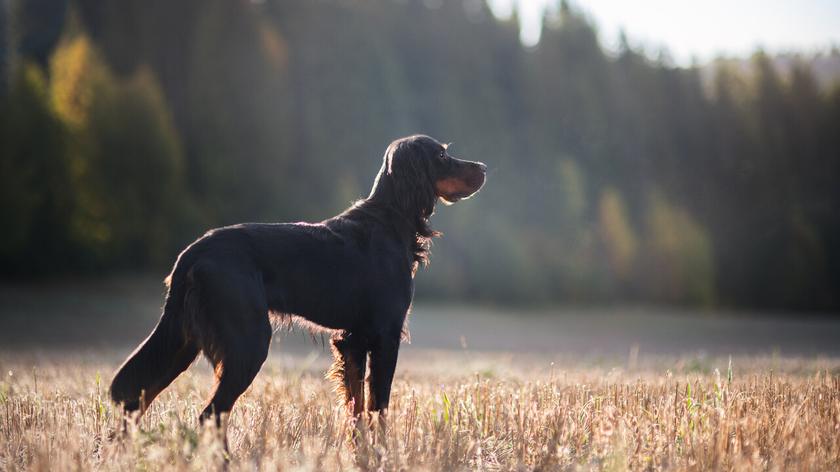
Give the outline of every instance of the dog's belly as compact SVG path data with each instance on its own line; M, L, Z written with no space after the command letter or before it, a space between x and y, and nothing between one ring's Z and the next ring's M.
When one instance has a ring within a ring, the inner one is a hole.
M277 317L284 322L290 321L307 329L314 332L323 331L352 330L358 323L358 316L335 311L323 312L304 310L287 309L282 310L278 309L269 310L271 314Z
M302 324L313 324L307 328L312 329L318 327L330 330L350 330L359 324L362 313L360 296L348 290L336 287L330 289L326 287L319 287L320 283L304 287L292 287L286 290L277 290L274 296L269 298L269 308L271 312L281 316L287 316Z

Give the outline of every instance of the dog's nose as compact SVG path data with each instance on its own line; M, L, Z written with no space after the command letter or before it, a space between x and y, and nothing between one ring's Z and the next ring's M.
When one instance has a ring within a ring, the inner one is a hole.
M478 162L476 163L481 171L486 173L487 169L487 167L484 163Z

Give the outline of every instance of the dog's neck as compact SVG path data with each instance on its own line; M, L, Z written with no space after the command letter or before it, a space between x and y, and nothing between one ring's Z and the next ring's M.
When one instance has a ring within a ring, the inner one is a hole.
M407 215L397 207L388 203L375 198L368 197L355 203L350 210L351 212L358 213L373 217L377 221L386 226L390 227L402 240L412 244L417 238L421 237L421 232L428 228L428 219L424 222Z
M416 200L409 198L401 198L392 178L381 171L375 181L371 192L367 198L356 203L352 209L372 216L384 224L391 226L412 254L414 263L428 264L430 240L440 234L430 228L429 217L433 214L436 198L432 200L430 204L419 204Z
M434 212L436 197L427 201L414 195L405 195L408 191L398 188L392 176L386 174L384 169L377 175L369 196L363 201L368 205L388 209L399 215L399 219L404 220L410 232L422 235L428 231L429 219Z

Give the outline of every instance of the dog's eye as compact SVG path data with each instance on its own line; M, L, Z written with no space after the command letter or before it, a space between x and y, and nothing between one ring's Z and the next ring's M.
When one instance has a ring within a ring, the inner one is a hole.
M445 160L445 151L441 151L439 155L439 158L443 160L444 158Z

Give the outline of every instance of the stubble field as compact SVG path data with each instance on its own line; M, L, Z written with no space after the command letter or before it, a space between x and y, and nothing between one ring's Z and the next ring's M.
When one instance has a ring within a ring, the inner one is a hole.
M385 433L349 421L323 374L330 363L328 348L298 332L276 334L269 360L228 419L229 455L215 428L198 426L197 418L213 383L207 361L199 361L159 397L137 427L119 436L121 419L106 393L114 369L154 325L160 302L160 283L131 280L119 284L0 288L0 470L682 470L840 470L840 323L825 320L761 317L738 314L665 312L649 309L509 311L503 308L440 306L418 303L411 320L412 343L401 351Z
M121 421L106 396L107 381L114 365L85 356L21 358L15 354L5 355L0 365L0 468L7 470L204 470L228 467L234 470L627 470L655 469L682 470L837 470L840 466L840 376L836 362L758 358L733 360L733 366L704 373L690 360L659 360L636 369L568 368L553 364L518 367L519 360L489 354L465 360L458 353L413 353L396 380L385 434L353 427L321 373L321 359L274 356L236 407L228 422L229 458L215 429L197 426L197 417L212 380L208 368L193 368L158 399L143 420L123 437L113 437ZM350 439L354 431L362 431L354 446Z

